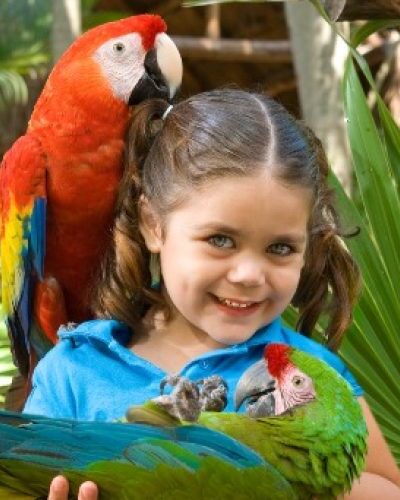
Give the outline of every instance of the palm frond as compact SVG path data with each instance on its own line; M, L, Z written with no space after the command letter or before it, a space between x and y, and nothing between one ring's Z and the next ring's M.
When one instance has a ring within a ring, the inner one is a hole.
M1 71L0 69L0 112L7 108L11 103L20 104L26 104L28 99L28 90L25 81L19 73L5 70Z
M381 119L378 128L374 121L352 59L349 59L344 80L344 98L353 163L367 221L362 236L348 243L351 252L360 263L363 274L363 292L354 313L354 320L345 340L341 353L365 389L368 400L398 462L400 462L400 434L393 431L400 428L400 387L398 383L400 376L400 335L399 331L400 309L398 285L400 277L400 201L398 181L395 171L400 154L400 141L396 144L387 140L400 133L383 102L381 102ZM343 198L343 194L337 186L337 192L342 205L350 206Z
M9 0L3 0L0 4L0 111L10 106L25 104L28 98L28 90L23 76L29 73L34 68L48 64L50 58L48 45L51 17L49 0L20 0L16 2Z

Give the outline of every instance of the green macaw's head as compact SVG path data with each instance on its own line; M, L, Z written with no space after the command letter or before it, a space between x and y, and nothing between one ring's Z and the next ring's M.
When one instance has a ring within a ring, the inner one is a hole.
M362 415L362 410L356 399L348 382L335 370L323 361L309 354L284 344L269 344L264 351L264 358L250 367L241 377L236 387L235 396L236 409L240 408L242 404L246 404L246 412L250 417L258 418L275 416L300 417L314 419L318 417L318 421L325 420L327 425L332 425L336 415L342 417L344 412L350 422L361 422L365 425Z

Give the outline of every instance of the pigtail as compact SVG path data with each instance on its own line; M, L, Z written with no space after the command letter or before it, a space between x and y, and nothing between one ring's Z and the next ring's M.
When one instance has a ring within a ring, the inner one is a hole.
M134 113L127 136L126 145L124 174L120 184L116 206L116 213L112 233L112 242L106 254L99 272L97 282L94 287L92 297L92 305L95 315L100 318L113 318L124 322L134 330L138 328L144 313L151 304L163 304L163 299L158 291L151 289L151 278L149 268L150 255L139 229L139 217L138 206L142 190L142 173L144 164L149 151L160 126L160 119L168 105L164 100L152 100L140 105Z
M317 191L309 226L309 240L305 258L305 265L303 269L297 291L292 302L299 310L299 317L296 328L303 333L310 335L321 314L328 318L325 334L328 346L335 351L339 348L343 335L352 320L352 310L355 304L360 288L360 273L357 264L343 243L342 238L354 236L358 231L345 234L341 229L338 215L334 205L334 194L327 184L327 180L329 169L327 158L320 142L311 130L305 127L304 131L315 154L315 160L318 167Z

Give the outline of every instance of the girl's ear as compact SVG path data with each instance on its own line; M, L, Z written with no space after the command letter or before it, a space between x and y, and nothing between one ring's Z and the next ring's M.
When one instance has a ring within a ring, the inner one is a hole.
M161 219L146 197L142 195L139 201L139 229L145 241L146 246L151 253L159 253L162 245L162 230Z

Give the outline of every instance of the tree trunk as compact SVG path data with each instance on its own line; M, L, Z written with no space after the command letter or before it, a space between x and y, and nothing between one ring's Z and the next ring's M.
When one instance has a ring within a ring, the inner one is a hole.
M343 41L338 38L331 28L318 14L311 4L304 2L286 2L285 11L291 39L294 65L297 76L299 97L303 118L307 125L313 129L322 142L333 170L348 193L351 189L351 163L344 118L343 101L341 94L341 83L347 50Z
M52 34L52 48L53 62L56 62L66 49L81 32L81 15L80 0L52 0L53 19Z

